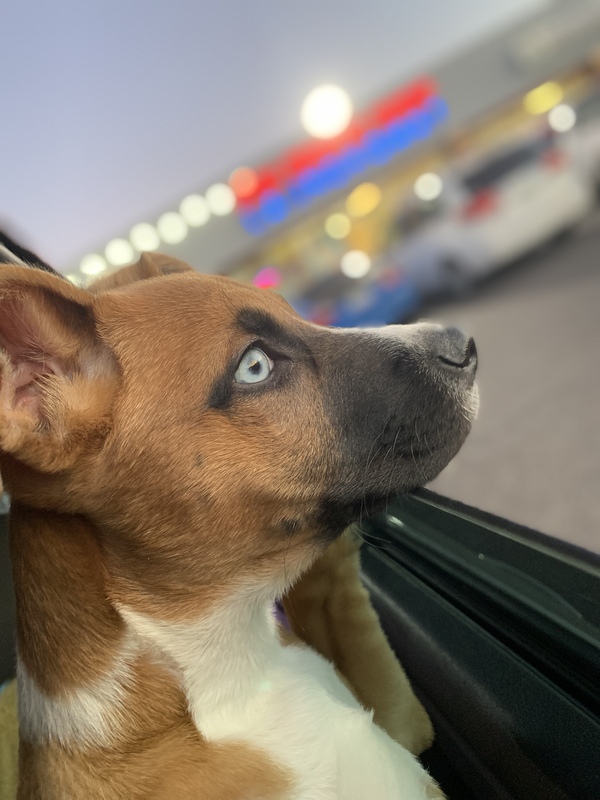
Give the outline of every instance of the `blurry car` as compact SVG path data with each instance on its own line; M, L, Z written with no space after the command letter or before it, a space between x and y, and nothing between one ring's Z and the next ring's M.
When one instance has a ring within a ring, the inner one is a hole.
M382 269L376 268L367 276L358 280L347 277L340 272L325 278L306 291L303 296L291 301L294 308L304 317L317 324L340 327L373 327L402 322L412 316L421 303L421 295L411 280L394 268L387 267Z
M332 324L339 327L375 327L403 322L413 315L421 303L421 294L410 280L396 270L387 270L380 278L367 284L360 293L343 300L336 308Z
M392 252L392 259L424 294L446 291L460 292L472 283L507 265L538 246L573 227L594 207L594 182L578 168L556 135L545 135L520 141L486 159L465 164L443 176L441 193L432 202L411 198L398 219L401 239Z

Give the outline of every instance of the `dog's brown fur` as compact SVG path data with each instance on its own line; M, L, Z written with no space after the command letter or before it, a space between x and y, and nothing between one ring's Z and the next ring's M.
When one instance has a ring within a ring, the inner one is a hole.
M123 646L126 634L115 608L120 604L176 622L193 618L225 597L251 557L254 574L271 575L282 555L258 532L285 524L276 507L251 502L254 496L273 496L274 463L287 504L299 517L312 510L311 488L324 478L321 473L301 474L307 446L319 449L308 461L327 464L330 433L316 393L308 385L292 416L269 424L270 453L254 446L253 430L267 424L259 404L250 404L241 422L213 415L189 437L190 417L217 376L213 362L201 359L192 342L201 334L204 352L237 347L228 332L228 308L235 307L237 287L231 283L191 283L184 274L149 281L131 293L129 283L187 269L179 263L146 255L139 264L84 291L51 276L15 267L1 267L0 308L5 321L0 349L0 465L14 500L11 538L19 616L19 653L26 670L50 697L103 675ZM182 692L167 666L139 658L120 722L117 747L76 753L55 744L32 745L22 741L20 800L48 797L68 798L77 786L77 797L130 798L268 798L282 795L288 776L262 755L242 746L206 744L192 725ZM286 604L295 632L336 664L365 704L375 709L376 719L396 739L416 753L431 742L431 725L391 652L360 582L357 549L351 539L340 539L287 596ZM310 530L283 544L288 579L299 576L318 554ZM287 326L294 326L294 318L282 300L265 293L260 302ZM202 542L189 541L200 494L205 507ZM24 339L34 363L32 378L20 365ZM247 531L243 541L222 536L223 526ZM205 580L199 585L195 579L198 562L204 564ZM171 348L179 348L176 373L171 368ZM254 478L248 494L242 490L248 470ZM168 437L147 412L154 407ZM169 486L178 485L177 497L171 502ZM170 282L168 295L163 292L163 279Z

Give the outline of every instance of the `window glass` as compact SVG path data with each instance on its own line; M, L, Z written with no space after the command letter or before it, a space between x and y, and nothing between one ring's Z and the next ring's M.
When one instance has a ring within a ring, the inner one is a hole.
M472 193L477 192L499 183L508 176L520 169L535 165L536 160L542 155L549 145L549 140L542 138L511 150L485 163L479 168L464 175L462 181L465 187Z

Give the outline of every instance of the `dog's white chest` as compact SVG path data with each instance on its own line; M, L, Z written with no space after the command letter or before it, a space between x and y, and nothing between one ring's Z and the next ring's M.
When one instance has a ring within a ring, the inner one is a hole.
M339 679L331 665L314 652L300 647L286 647L277 668L261 687L261 693L241 712L231 709L227 714L199 724L204 735L215 740L241 740L266 752L273 762L286 768L294 775L295 786L289 800L364 800L371 797L380 800L424 798L423 785L424 772L414 757L394 742L372 722L372 714L363 709Z
M268 608L262 608L253 614L239 613L226 621L221 614L203 622L174 624L157 621L122 608L123 616L138 634L175 660L179 666L192 717L200 733L209 741L243 742L266 753L274 764L283 768L292 776L293 789L287 800L425 800L428 777L418 761L373 723L371 713L364 710L340 680L331 664L309 648L280 645Z

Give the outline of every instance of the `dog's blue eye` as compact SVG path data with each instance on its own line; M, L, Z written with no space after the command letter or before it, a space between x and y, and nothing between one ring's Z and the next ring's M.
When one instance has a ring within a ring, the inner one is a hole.
M257 383L265 380L269 375L273 369L274 365L270 358L259 348L255 347L247 351L242 358L236 371L235 376L235 380L240 383L246 384Z

